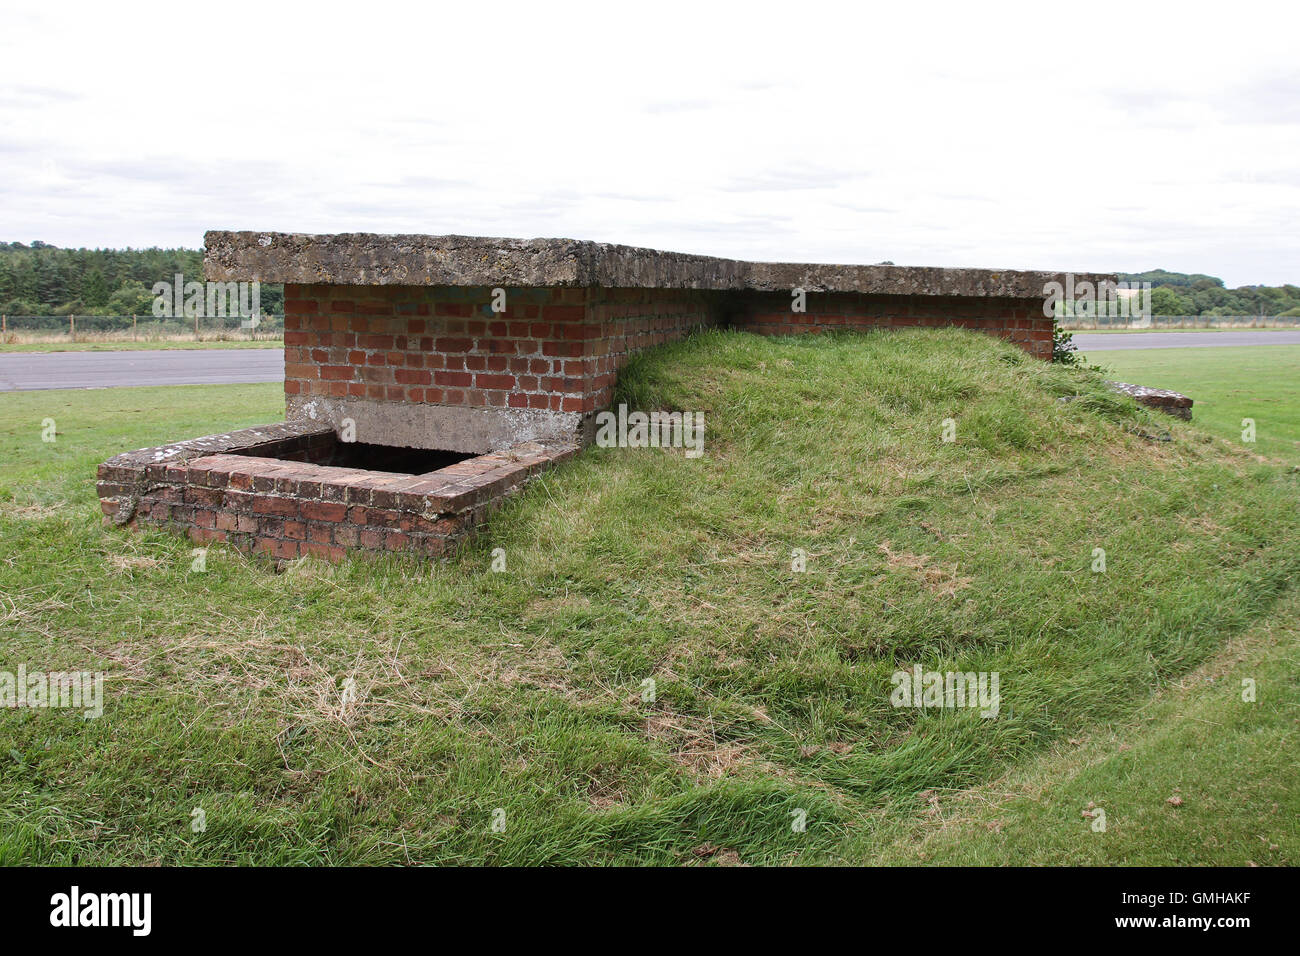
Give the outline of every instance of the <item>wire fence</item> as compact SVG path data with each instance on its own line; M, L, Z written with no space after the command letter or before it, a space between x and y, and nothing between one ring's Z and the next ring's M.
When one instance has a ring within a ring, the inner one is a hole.
M0 344L33 344L79 342L101 342L230 341L266 341L283 339L284 317L280 315L259 315L252 319L229 317L161 318L150 315L110 316L103 315L21 316L0 316Z
M1062 316L1058 318L1059 327L1068 330L1145 329L1193 329L1300 328L1300 316L1268 316L1214 315L1180 316L1153 315L1148 317L1126 316L1089 315L1085 316Z

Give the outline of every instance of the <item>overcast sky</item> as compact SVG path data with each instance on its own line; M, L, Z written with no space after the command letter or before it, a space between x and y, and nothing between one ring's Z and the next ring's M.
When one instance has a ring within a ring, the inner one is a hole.
M74 246L201 245L204 229L410 232L589 239L751 259L1123 271L1157 268L1221 275L1229 284L1300 282L1300 14L1294 4L1079 4L1077 14L1048 10L1048 5L811 3L481 3L172 3L161 4L52 4L4 10L0 41L0 239Z

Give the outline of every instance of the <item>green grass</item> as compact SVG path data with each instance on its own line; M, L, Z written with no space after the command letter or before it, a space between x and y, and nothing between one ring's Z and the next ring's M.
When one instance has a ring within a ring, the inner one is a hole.
M1134 717L1075 739L1058 742L1049 753L989 784L961 792L927 794L927 811L913 820L890 820L870 833L859 853L885 863L962 865L987 863L1105 865L1196 863L1228 866L1295 865L1300 861L1300 816L1295 811L1295 757L1300 735L1300 593L1293 592L1271 618L1236 637L1210 663L1168 685ZM1254 681L1254 700L1247 700L1245 681Z
M72 351L100 351L198 349L283 349L283 338L269 339L230 341L157 340L123 341L6 343L0 342L0 354L8 352L37 352L42 353Z
M1113 370L1115 378L1148 386L1172 389L1194 398L1193 416L1197 426L1265 456L1295 463L1300 462L1300 345L1230 347L1206 349L1166 349L1120 350L1095 353L1090 359L1097 365ZM1242 444L1242 419L1253 418L1257 437L1253 445Z
M0 608L6 631L1 669L104 669L108 675L104 717L21 709L0 714L0 861L58 863L808 863L898 860L897 841L932 818L931 793L975 789L1049 756L1069 739L1091 739L1140 719L1160 690L1207 665L1250 628L1265 626L1300 568L1299 476L1176 422L1157 421L1086 374L1039 363L991 338L948 329L783 339L714 332L637 357L620 378L621 398L644 408L704 410L709 425L704 458L662 450L590 449L506 504L481 537L448 561L429 565L406 557L287 567L214 546L204 574L191 570L191 545L170 533L101 529L93 492L93 466L120 450L278 418L278 385L3 394L0 398ZM1001 716L891 707L892 671L910 667L1000 672ZM1229 855L1153 827L1125 862L1218 861ZM1294 841L1268 858L1245 826L1222 829L1239 859L1294 860ZM1300 813L1294 775L1261 763L1283 814ZM1280 733L1263 707L1233 735ZM1051 800L1073 822L1078 794L1065 791ZM42 418L57 420L58 442L40 442ZM505 549L507 573L490 572L492 548ZM791 572L794 548L807 551L807 573ZM1092 573L1094 547L1106 549L1108 571ZM206 832L189 829L194 807L206 812ZM940 441L947 417L956 418L956 442ZM495 809L505 810L505 832L490 829Z

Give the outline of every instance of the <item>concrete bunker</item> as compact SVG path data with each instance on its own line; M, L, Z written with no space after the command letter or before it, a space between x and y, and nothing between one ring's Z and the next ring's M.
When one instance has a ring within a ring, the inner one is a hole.
M106 522L177 525L198 541L219 540L286 558L308 553L336 559L349 550L444 552L476 527L505 495L593 439L595 414L609 405L618 370L630 355L706 327L736 327L762 334L812 333L836 329L957 326L996 335L1047 361L1051 357L1053 320L1043 309L1046 287L1066 277L1048 272L749 262L563 239L520 240L457 236L209 232L205 237L208 280L282 282L285 288L285 422L121 455L100 466L99 494ZM1114 275L1075 275L1073 281L1114 282Z

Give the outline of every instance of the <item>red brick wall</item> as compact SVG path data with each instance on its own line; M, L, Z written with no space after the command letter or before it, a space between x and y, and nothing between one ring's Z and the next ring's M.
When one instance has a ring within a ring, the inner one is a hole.
M522 410L571 416L574 430L582 417L607 405L616 372L630 353L685 335L691 328L715 322L716 310L705 293L686 291L616 290L571 288L506 288L504 312L493 312L493 290L487 287L317 286L288 285L285 289L285 391L291 413L314 400L458 407L501 411ZM438 447L438 422L430 419L428 447ZM513 441L533 438L526 424L510 434Z
M1053 319L1043 316L1041 297L1032 299L873 295L846 293L808 293L806 300L806 312L791 312L792 295L788 292L747 294L737 303L740 313L736 325L759 334L792 334L849 328L880 328L957 326L996 335L1012 342L1036 357L1051 359Z
M583 410L589 412L609 406L617 372L632 354L657 345L680 339L695 328L712 326L720 323L722 298L715 294L689 290L595 289L590 292L588 303L588 320L596 334L586 362L591 376Z
M490 288L294 286L285 287L286 394L292 396L349 397L385 401L577 411L583 394L581 358L589 331L584 321L586 289L507 289L506 310L492 313Z

